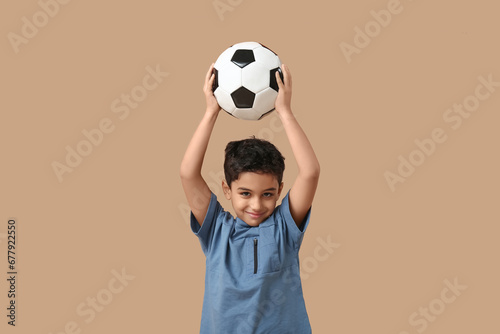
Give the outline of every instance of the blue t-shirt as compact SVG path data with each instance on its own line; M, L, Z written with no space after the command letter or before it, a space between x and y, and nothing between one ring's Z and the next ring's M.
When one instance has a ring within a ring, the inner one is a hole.
M311 330L302 291L298 253L310 218L310 209L299 229L292 217L289 208L289 192L283 199L281 205L277 206L272 215L256 227L251 227L242 220L234 217L228 212L224 211L217 199L216 195L212 193L208 211L201 227L191 212L191 229L199 239L203 251L206 257L205 289L200 330L200 334L310 334Z

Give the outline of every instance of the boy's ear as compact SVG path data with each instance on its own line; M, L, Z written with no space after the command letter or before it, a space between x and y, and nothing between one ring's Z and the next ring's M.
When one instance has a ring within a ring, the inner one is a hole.
M231 198L231 190L226 181L224 180L222 180L222 188L225 196L227 200L230 200Z
M281 182L281 183L278 190L278 198L280 197L284 184L284 182Z

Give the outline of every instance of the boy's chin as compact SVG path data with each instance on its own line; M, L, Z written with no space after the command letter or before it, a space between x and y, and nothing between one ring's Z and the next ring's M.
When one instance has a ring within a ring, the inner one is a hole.
M255 221L244 220L246 224L250 226L255 227L259 226L262 221L254 222Z

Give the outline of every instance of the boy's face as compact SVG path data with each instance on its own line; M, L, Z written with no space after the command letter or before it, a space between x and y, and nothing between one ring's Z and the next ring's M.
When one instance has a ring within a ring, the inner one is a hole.
M231 183L230 188L224 180L222 185L226 199L231 200L236 216L251 226L257 226L270 216L273 212L283 187L283 182L280 186L275 176L271 174L265 173L244 172L239 175L239 178Z

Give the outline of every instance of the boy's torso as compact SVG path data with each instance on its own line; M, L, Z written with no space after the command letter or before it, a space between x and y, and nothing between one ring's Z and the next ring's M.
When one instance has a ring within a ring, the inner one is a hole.
M303 297L300 276L298 252L300 243L291 242L289 232L278 207L272 215L257 227L251 227L238 218L234 218L219 206L210 239L211 244L206 254L205 295L203 305L201 333L281 333L310 333L310 327Z

